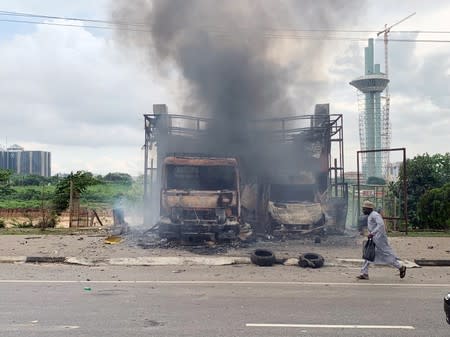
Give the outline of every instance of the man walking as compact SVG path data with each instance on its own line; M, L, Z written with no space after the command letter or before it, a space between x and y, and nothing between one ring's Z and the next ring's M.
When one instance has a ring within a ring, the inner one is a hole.
M372 263L379 264L387 264L399 269L400 274L400 278L404 278L406 274L406 267L400 264L393 250L389 245L386 233L385 225L382 217L378 212L374 211L374 204L369 201L364 201L362 208L364 214L368 215L367 224L369 233L367 238L372 238L375 244L375 259ZM370 261L365 260L361 269L361 272L357 279L365 280L369 280L369 267Z

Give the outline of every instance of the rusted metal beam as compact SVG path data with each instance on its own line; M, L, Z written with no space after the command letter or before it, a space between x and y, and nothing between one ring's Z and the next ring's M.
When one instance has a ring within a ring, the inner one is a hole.
M103 225L103 224L95 209L92 209L93 213L100 224L102 227Z
M228 166L232 166L237 167L237 160L233 158L225 158L205 157L193 158L191 157L187 158L180 156L181 157L176 156L165 158L164 163L167 164L183 165L202 166L221 166L219 165Z

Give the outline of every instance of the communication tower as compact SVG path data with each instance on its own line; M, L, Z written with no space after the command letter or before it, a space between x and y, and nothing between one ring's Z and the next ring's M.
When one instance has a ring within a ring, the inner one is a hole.
M390 131L387 138L385 129L386 121L385 113L386 111L385 106L382 102L381 94L385 89L389 82L388 76L380 71L380 64L374 64L374 39L368 39L368 45L365 49L365 75L358 78L350 82L351 85L358 89L359 124L360 144L361 150L376 150L389 148L390 143ZM386 158L386 152L375 152L373 153L366 153L363 159L363 173L365 178L372 177L377 177L384 178L387 166Z

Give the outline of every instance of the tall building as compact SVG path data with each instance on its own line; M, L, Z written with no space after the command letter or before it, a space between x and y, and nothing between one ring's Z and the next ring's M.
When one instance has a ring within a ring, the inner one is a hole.
M390 163L388 167L388 173L387 180L390 181L397 181L400 175L401 169L402 171L403 162L393 162L395 163Z
M0 149L0 168L10 170L17 174L29 175L28 174L51 177L51 153L44 151L25 151L24 148L16 144L14 144L6 149L6 151Z
M358 89L359 93L360 143L360 150L375 150L388 149L390 146L390 125L388 111L383 107L381 94L386 88L389 82L388 77L380 71L380 64L374 64L374 50L373 39L368 39L368 45L365 49L365 75L358 78L350 82L351 85ZM362 170L365 178L372 177L386 178L387 173L389 158L389 152L374 152L364 154L362 160Z
M0 148L0 169L6 169L7 165L7 153L4 149Z

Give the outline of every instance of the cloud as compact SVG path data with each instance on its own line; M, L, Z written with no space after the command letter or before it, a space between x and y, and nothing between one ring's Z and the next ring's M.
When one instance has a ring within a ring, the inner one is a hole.
M121 171L137 174L143 172L143 154L141 148L144 138L142 113L150 112L153 103L168 103L170 112L181 113L188 104L184 90L188 89L170 69L164 69L169 74L167 83L155 75L158 64L144 64L147 56L117 46L109 31L96 31L92 29L11 24L2 23L0 27L0 73L2 77L0 84L0 143L17 143L28 149L52 151L54 172L67 172L85 169L98 173ZM444 153L449 151L450 135L447 129L450 124L450 73L450 44L393 42L389 43L391 90L392 147L407 147L408 156L424 153ZM363 74L364 50L365 42L358 43L339 41L324 44L320 67L321 77L315 82L298 80L298 84L290 89L289 96L297 108L311 106L298 113L310 113L314 103L331 103L331 112L344 114L345 169L351 170L356 164L356 152L359 147L358 107L356 92L347 82ZM416 15L398 26L390 35L391 39L400 38L444 38L436 35L395 33L395 30L447 30L450 7L447 1L434 1L432 6L422 1L396 1L394 5L388 0L364 2L368 7L359 17L359 23L338 20L332 28L367 29L382 28L385 23L392 24L415 11ZM0 9L52 15L107 19L113 2L109 0L90 1L86 0L72 1L46 0L0 0ZM280 21L278 27L318 28L305 24L309 21ZM376 63L384 64L383 42L376 42ZM293 48L302 40L279 40L279 48ZM272 56L280 58L281 49ZM353 2L352 6L359 6L359 2ZM296 11L291 17L299 17Z
M450 68L450 62L448 58L450 51L450 45L439 43L399 43L393 43L389 50L391 62L390 72L392 137L392 144L406 147L410 157L418 154L429 153L443 153L450 152L447 145L450 141L450 134L447 129L450 124L450 76L448 72Z
M37 26L35 31L28 34L17 34L5 40L0 40L0 53L2 60L0 67L2 78L0 85L0 110L2 114L2 122L0 126L0 144L8 137L9 143L28 144L41 144L41 150L53 151L63 145L74 146L66 152L73 152L75 146L81 158L89 151L101 151L102 146L118 150L122 147L127 147L131 150L121 154L128 158L132 154L139 157L139 152L131 149L140 149L144 138L142 114L150 112L152 103L168 101L167 95L163 88L152 83L151 78L136 65L127 59L109 38L95 35L82 28ZM83 162L78 163L66 156L54 156L54 164L60 166L62 170L75 170L93 166ZM112 164L115 159L114 151L107 151L110 160L103 158L102 162ZM105 165L98 165L96 171L109 172ZM110 169L116 171L125 165L114 165ZM126 160L140 161L138 157Z
M105 12L109 6L110 0L98 0L94 1L88 0L66 1L62 4L60 0L44 0L46 1L38 0L0 0L0 10L7 11L23 12L46 15L78 17L86 17L104 18Z

